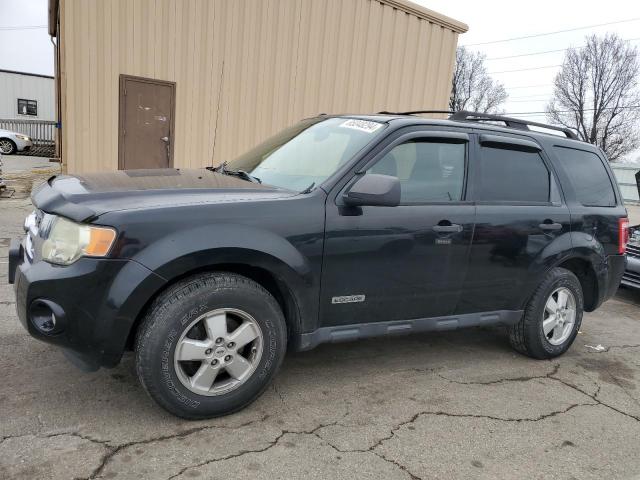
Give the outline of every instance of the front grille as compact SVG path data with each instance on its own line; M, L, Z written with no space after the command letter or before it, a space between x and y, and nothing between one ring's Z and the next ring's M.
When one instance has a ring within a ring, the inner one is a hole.
M626 250L627 255L638 258L640 258L640 245L633 244L629 243Z

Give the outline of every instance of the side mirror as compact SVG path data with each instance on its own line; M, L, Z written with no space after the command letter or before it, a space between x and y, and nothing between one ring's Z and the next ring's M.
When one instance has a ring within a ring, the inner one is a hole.
M355 182L348 192L343 195L343 199L346 204L350 206L384 206L391 207L400 205L401 193L401 187L398 178L394 176L375 174L366 174L361 178Z

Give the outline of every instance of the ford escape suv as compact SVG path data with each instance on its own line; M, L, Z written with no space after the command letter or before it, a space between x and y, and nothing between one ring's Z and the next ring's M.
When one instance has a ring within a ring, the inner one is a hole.
M89 370L117 365L125 351L133 349L140 383L158 404L180 417L195 419L227 414L242 408L261 395L278 370L287 349L308 350L322 343L474 326L505 325L514 349L535 359L547 359L563 354L575 340L584 311L593 311L616 292L625 268L625 249L628 236L627 215L607 161L601 150L577 140L572 131L508 118L461 111L442 121L409 114L322 116L304 120L229 163L203 170L163 169L52 177L33 192L34 211L25 221L26 236L10 246L9 281L15 284L19 320L34 338L62 347L75 364Z

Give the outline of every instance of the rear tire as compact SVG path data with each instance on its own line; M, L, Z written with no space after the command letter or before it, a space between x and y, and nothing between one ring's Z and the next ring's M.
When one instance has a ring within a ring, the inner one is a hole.
M566 352L576 338L582 321L584 300L580 282L572 272L563 268L553 268L547 275L535 291L525 309L523 316L519 322L510 328L510 342L513 348L523 354L538 359L548 359L556 357Z
M243 408L258 398L267 387L279 368L284 357L287 341L285 320L278 303L262 286L243 276L230 273L206 273L191 277L179 282L160 295L152 304L137 333L135 346L136 368L140 382L151 397L170 413L186 419L204 419L230 414Z

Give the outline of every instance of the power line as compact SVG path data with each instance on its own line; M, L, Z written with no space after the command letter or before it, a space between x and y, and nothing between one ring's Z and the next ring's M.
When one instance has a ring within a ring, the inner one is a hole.
M554 65L550 65L533 67L518 69L509 70L492 72L488 72L488 74L492 74L505 73L525 71L532 70L536 70L548 68L560 67L563 65L561 64L556 64ZM629 59L630 58L635 57L639 54L637 53L632 53L625 55L625 59Z
M509 87L509 89L514 89L531 88L540 87L552 85L548 83L545 84L529 85L525 86L521 86Z
M532 112L515 112L504 114L509 116L516 115L533 115L546 114L549 112L543 111ZM633 106L611 107L606 107L599 110L617 110L636 109L640 108L640 105L631 105ZM556 111L556 113L576 113L581 110L562 110ZM595 111L596 109L591 108L589 109L583 109L582 112Z
M545 117L546 119L547 112L539 114L524 114L520 113L510 114L504 114L508 116L528 117Z
M554 83L550 83L537 85L536 88L541 87L554 87ZM506 87L505 85L505 89L508 90L512 90L517 89L526 88L528 87ZM539 93L541 94L531 94L534 95L544 95L544 93Z
M508 116L528 117L545 117L547 116L547 112L544 112L540 113L520 113L508 114Z
M39 29L48 28L48 26L46 25L33 25L29 26L0 26L0 31L21 30Z
M547 97L551 94L532 94L534 95L529 95L519 96L509 97L512 99L522 99L536 97Z
M518 69L499 71L492 72L488 72L488 74L495 74L506 73L519 72L533 70L537 70L551 68L560 67L563 65L561 64L557 64L555 65L551 65L534 67Z
M611 25L616 24L633 22L639 20L640 20L640 17L639 17L629 19L616 21L573 28L543 33L497 40L476 43L474 44L467 44L462 46L475 46L484 45L507 42L514 41L531 38L534 38L562 33L575 31L587 29L597 27Z
M548 98L554 93L551 91L549 92L541 95L546 97ZM509 98L512 98L515 99L519 97L513 97L509 96ZM507 88L507 92L508 94L508 90ZM536 99L532 100L535 101L535 100ZM521 96L520 98L522 98Z
M499 60L515 58L527 56L532 56L545 54L550 53L562 52L568 50L568 47L563 49L550 50L544 51L531 53L514 55L500 57L496 57L486 58L487 61ZM585 48L583 47L575 47L578 48Z
M488 61L508 59L521 57L530 56L540 55L550 53L554 53L566 51L572 48L576 49L582 49L586 47L583 44L582 46L551 50L542 51L530 53L521 54L499 57L492 57L484 59ZM631 42L640 40L640 36L636 38L627 39L623 41Z
M506 102L511 103L527 103L542 102L546 102L551 96L551 94L550 94L544 98L539 99L525 100L515 100L507 99Z

